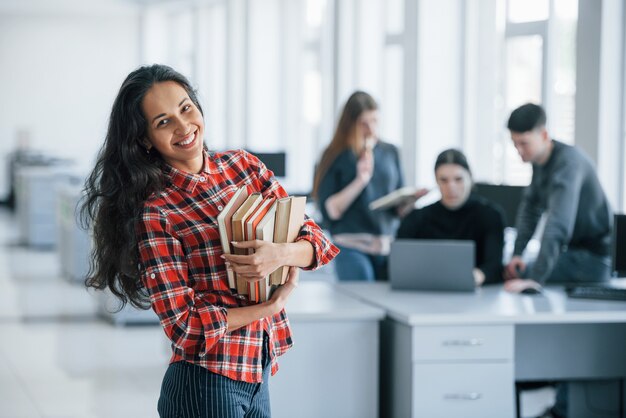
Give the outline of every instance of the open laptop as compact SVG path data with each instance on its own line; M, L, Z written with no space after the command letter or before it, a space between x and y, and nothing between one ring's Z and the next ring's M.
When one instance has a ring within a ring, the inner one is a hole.
M473 272L475 256L475 245L474 241L456 240L431 240L397 239L391 245L388 268L390 284L392 289L401 290L446 291L473 291L475 287Z

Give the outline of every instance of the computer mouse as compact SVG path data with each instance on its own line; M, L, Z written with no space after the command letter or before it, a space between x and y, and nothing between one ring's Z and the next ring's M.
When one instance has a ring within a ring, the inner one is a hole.
M532 295L540 294L541 292L541 291L535 288L531 287L525 289L520 292L521 294Z

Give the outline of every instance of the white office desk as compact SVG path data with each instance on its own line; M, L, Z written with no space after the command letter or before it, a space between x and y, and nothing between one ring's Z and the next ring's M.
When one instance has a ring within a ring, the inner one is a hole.
M621 379L626 378L626 302L591 301L567 298L561 288L549 288L541 295L534 296L509 294L499 286L488 286L473 293L414 292L392 291L387 283L345 283L340 289L386 311L387 317L381 329L381 417L507 418L515 416L515 381ZM602 399L602 409L609 409L623 397L623 387L615 384L615 399ZM578 403L569 416L590 418L595 416ZM571 405L584 396L570 396Z
M379 323L384 317L384 310L363 302L338 290L335 285L325 282L301 281L288 300L286 308L293 334L294 346L284 355L278 358L280 369L277 374L270 378L270 387L272 414L273 418L374 418L378 416L379 398Z

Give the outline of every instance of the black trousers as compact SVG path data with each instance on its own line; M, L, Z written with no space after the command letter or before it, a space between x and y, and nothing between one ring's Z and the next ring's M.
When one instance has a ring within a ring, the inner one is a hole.
M165 374L158 403L158 413L161 418L271 418L268 382L271 370L267 335L265 335L263 353L263 383L251 383L233 380L229 378L209 371L203 367L182 361L170 364Z

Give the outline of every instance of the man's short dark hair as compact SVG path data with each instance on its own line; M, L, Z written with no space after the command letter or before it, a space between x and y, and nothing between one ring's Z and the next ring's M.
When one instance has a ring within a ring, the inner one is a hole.
M547 119L545 111L540 105L529 103L519 107L512 112L507 123L507 128L511 131L521 133L530 131L545 126Z

